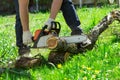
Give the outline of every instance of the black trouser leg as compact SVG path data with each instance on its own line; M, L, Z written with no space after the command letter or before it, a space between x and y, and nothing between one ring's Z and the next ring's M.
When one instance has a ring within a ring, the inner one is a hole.
M16 21L15 26L16 40L16 44L19 48L20 47L23 45L22 37L22 33L23 34L21 21L20 21L19 8L18 0L14 0L16 13Z
M76 34L81 34L82 33L82 29L80 27L80 21L76 13L75 7L74 6L71 1L72 0L63 0L62 6L61 9L66 22L68 26L69 26L73 33L73 35Z

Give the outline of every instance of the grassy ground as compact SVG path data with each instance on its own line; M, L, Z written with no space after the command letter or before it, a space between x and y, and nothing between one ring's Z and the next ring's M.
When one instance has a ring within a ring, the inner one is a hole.
M59 64L57 65L59 66L50 68L46 65L45 65L27 70L23 70L13 69L11 71L8 69L2 74L0 76L0 80L120 80L120 40L119 36L114 34L117 31L119 34L120 26L120 22L118 25L118 22L114 22L114 23L110 25L109 29L102 33L99 38L94 49L90 51L88 51L83 55L84 54L79 54L72 57L71 58L71 59L67 61L63 64ZM14 60L18 56L17 51L17 49L15 45L15 32L14 28L15 20L15 15L11 15L9 16L0 16L0 66L7 66L7 62L11 60ZM94 8L87 8L77 9L77 13L79 18L80 18L82 24L81 25L85 33L89 32L89 30L95 26L100 20L112 10L115 8L109 6L108 7ZM31 31L33 34L35 30L41 28L44 24L44 23L47 19L49 15L49 12L44 13L40 12L36 14L30 14L30 23ZM65 36L70 35L70 29L69 29L64 21L62 14L63 13L59 13L56 20L60 22L62 27L62 29L60 35L61 36ZM50 50L42 49L38 51L42 52L40 53L43 55L47 58L49 51ZM39 52L34 52L35 54Z

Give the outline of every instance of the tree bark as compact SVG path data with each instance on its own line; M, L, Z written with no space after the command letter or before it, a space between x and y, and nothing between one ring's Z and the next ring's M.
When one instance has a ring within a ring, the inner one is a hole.
M62 51L51 51L48 57L48 62L52 63L56 65L60 63L64 63L65 61L69 59L69 57L70 53Z

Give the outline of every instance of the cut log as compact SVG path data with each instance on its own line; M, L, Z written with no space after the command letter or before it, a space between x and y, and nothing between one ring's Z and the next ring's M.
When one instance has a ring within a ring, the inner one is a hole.
M60 50L58 51L62 50L66 50L67 46L67 44L65 40L63 39L58 38L60 37L52 37L48 39L47 42L48 48L54 50Z
M61 51L65 52L63 51L68 52L66 51L73 53L77 53L77 49L78 49L76 44L72 43L74 44L67 44L65 40L58 37L51 37L53 38L49 38L47 41L48 48L52 50L58 51L62 52Z

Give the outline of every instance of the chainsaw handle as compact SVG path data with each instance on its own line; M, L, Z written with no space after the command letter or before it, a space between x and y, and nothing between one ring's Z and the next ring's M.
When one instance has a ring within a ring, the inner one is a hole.
M61 26L59 22L52 21L51 24L51 29L59 29L60 31L61 27Z
M61 29L61 26L59 22L52 21L51 24L50 32L51 31L52 32L56 32L58 35Z
M45 28L46 30L48 26L46 24L43 28L42 26L42 31L45 31Z

